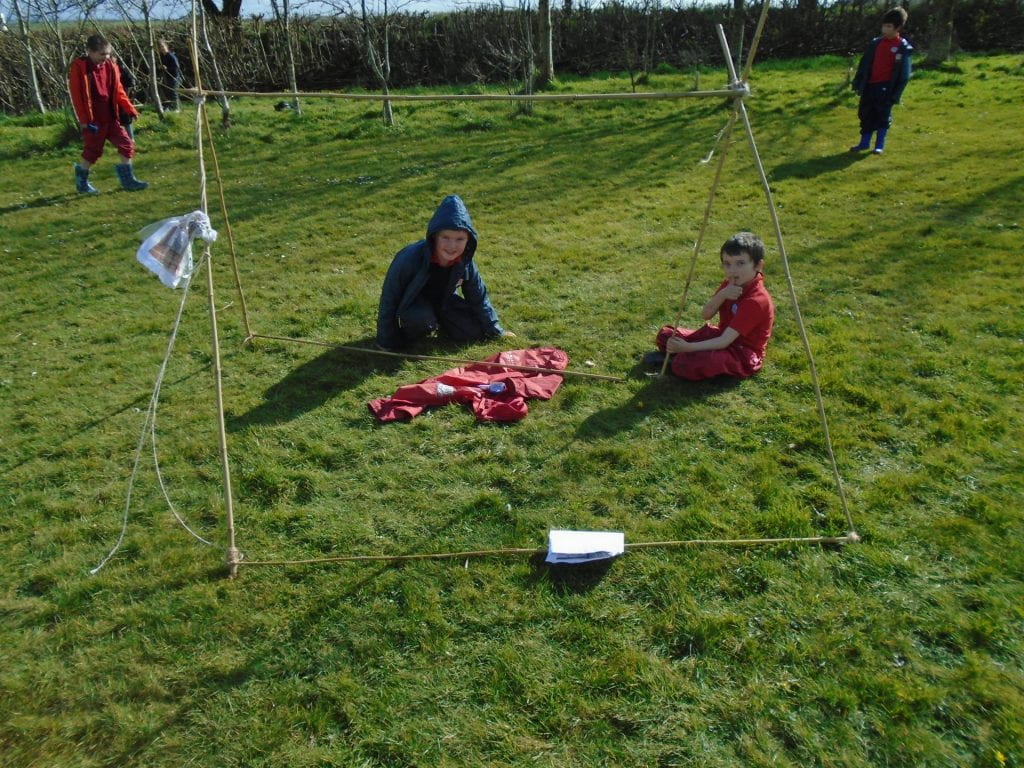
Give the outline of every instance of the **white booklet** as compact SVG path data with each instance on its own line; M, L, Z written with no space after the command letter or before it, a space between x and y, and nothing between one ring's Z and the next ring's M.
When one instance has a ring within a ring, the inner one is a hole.
M548 551L545 561L554 564L566 564L590 562L612 558L623 554L625 545L623 532L589 531L563 530L551 529L548 536Z

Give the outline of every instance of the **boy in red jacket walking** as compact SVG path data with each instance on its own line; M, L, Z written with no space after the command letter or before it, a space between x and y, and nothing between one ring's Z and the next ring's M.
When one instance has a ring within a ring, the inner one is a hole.
M111 45L103 36L97 34L89 37L86 44L87 54L74 60L69 70L69 89L75 113L82 131L83 149L81 162L75 164L76 189L79 193L97 194L98 190L89 182L89 173L92 166L102 155L105 142L109 141L118 151L122 161L116 166L119 179L124 189L132 191L145 189L148 185L135 177L131 162L135 152L134 142L118 118L121 112L136 118L138 113L122 86L118 68L111 59Z

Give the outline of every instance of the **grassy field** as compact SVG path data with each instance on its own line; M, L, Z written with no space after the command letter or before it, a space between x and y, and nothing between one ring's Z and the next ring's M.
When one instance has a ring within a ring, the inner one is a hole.
M1018 58L991 56L919 73L906 92L884 156L851 156L857 109L840 59L759 66L748 105L774 191L860 543L844 547L666 548L634 551L605 568L558 572L527 556L450 561L249 568L226 580L224 516L216 434L205 272L192 290L163 388L157 431L161 467L174 505L215 546L204 547L175 524L147 462L137 482L124 546L99 575L88 574L117 540L135 445L179 299L133 260L139 227L197 207L200 192L191 112L139 122L137 174L153 186L137 195L117 191L110 155L93 171L99 197L76 196L71 171L79 147L62 139L61 117L0 119L2 320L0 432L0 750L3 766L1019 766L1024 764L1023 305L1020 282L1024 80ZM477 259L503 322L522 345L560 345L576 369L625 375L625 384L572 379L516 426L479 425L459 406L435 410L408 424L377 425L365 403L446 367L260 340L247 348L214 184L210 185L227 422L240 547L250 560L543 546L549 527L624 530L628 541L836 534L847 531L827 462L807 367L759 182L744 142L733 143L684 320L692 323L719 279L716 246L738 228L762 232L770 249L765 273L779 312L765 370L749 382L692 384L648 377L639 362L658 326L674 317L715 164L700 164L729 115L725 103L696 102L538 104L530 115L501 104L396 105L397 127L384 130L373 106L307 101L302 117L245 99L216 145L254 331L365 345L373 333L377 296L390 256L421 233L442 194L462 194L482 235ZM561 82L565 92L627 90L624 76ZM478 357L503 349L497 342L461 348L425 344L419 352ZM654 74L650 89L689 89L692 76Z

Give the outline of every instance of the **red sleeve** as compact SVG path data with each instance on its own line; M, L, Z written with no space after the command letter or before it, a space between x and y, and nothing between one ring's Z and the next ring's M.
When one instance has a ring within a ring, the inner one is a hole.
M72 63L69 73L69 89L74 111L79 122L85 124L92 122L92 113L88 95L88 84L84 69L84 64L81 59L75 59Z

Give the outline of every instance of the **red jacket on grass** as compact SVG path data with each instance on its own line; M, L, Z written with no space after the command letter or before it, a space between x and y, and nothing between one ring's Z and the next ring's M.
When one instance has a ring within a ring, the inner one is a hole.
M376 399L368 404L370 411L381 421L410 420L424 411L427 407L444 405L453 402L468 404L479 421L518 421L529 413L525 400L532 398L551 399L564 378L558 374L513 370L478 364L464 367L456 368L418 383L399 387L391 397ZM537 348L507 351L486 358L486 362L564 370L568 363L568 355L558 348Z

